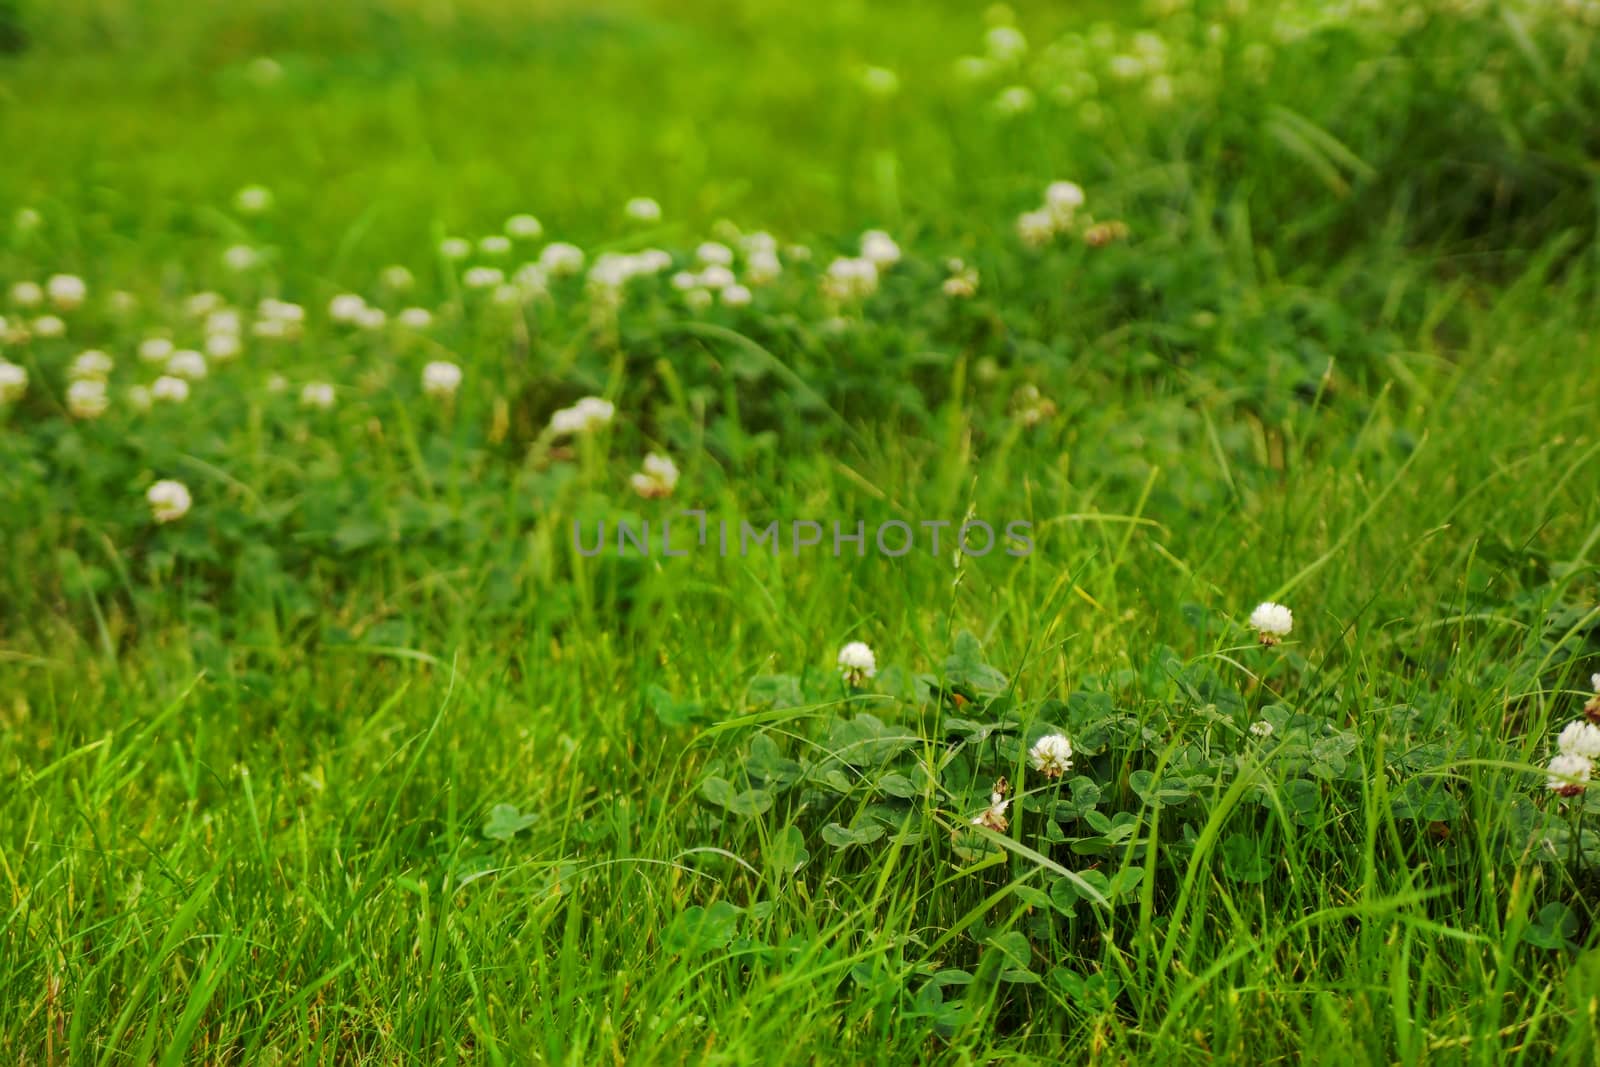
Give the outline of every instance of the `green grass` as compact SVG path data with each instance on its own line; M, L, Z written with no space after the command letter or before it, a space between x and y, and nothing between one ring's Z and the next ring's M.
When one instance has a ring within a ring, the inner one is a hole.
M68 270L91 286L65 337L0 344L31 385L0 418L0 1052L20 1063L693 1062L1592 1063L1596 1054L1595 839L1543 785L1555 733L1581 712L1600 664L1596 122L1596 28L1550 4L1445 5L1335 17L1319 5L1013 5L1031 47L1025 70L971 86L951 66L983 48L984 14L957 3L256 1L229 5L0 1L0 45L20 25L28 45L0 61L0 318L29 321L3 291ZM511 314L462 289L438 239L493 233L520 210L589 251L666 247L681 265L727 221L777 234L787 269L751 306L692 313L665 283L639 282L617 320L596 319L577 279ZM571 525L663 519L691 506L732 522L1031 521L1034 552L952 560L950 552L583 557ZM200 343L182 301L206 288L247 312L268 294L306 305L305 338L215 364L185 405L136 412L123 391L154 376L134 352L152 332ZM1126 240L1023 248L1014 223L1059 178L1082 183L1093 219L1126 222ZM890 230L906 253L864 304L831 307L816 276L871 227ZM433 329L363 334L328 323L328 300L343 291L435 310ZM90 421L65 412L67 363L91 346L114 355L110 411ZM611 425L564 448L543 430L554 410L592 393L617 404ZM1108 71L1141 29L1161 34L1170 95ZM1052 728L1072 736L1076 767L1057 785L1026 766L1025 747ZM641 500L627 485L648 450L671 454L683 473L670 500ZM153 524L143 493L160 478L186 482L195 506L180 522ZM1295 609L1290 640L1262 649L1244 619L1269 597ZM834 657L852 639L874 647L880 672L861 692L841 683ZM1000 774L1017 790L1003 835L970 828ZM465 369L453 404L424 397L417 375L434 358ZM979 269L975 298L941 296L950 255ZM252 182L275 192L269 215L240 217L231 197ZM218 257L240 241L265 250L260 270L233 276ZM997 91L1025 81L1038 98L1026 115L997 115ZM664 206L659 227L629 226L620 205L645 194ZM896 70L900 92L875 99L858 84L865 65ZM332 411L296 405L310 380L336 384ZM418 277L403 300L376 281L390 262ZM1055 409L1028 425L1030 388Z

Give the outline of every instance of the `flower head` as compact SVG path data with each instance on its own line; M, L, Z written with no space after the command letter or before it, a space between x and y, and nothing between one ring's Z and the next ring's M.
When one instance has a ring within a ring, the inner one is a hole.
M613 403L593 396L583 398L571 407L558 410L551 418L550 431L557 436L575 435L590 432L610 422L614 416L615 410Z
M10 403L22 397L27 390L28 376L26 368L0 358L0 404Z
M1059 778L1072 767L1072 748L1069 740L1064 734L1052 733L1038 739L1030 749L1028 755L1031 766L1047 778L1054 779Z
M585 261L584 251L573 244L562 242L554 242L542 248L538 261L538 265L546 275L559 276L576 274L581 270Z
M833 299L841 301L866 298L878 289L879 273L877 265L867 258L839 257L830 263L822 282L825 294Z
M329 305L329 317L333 322L349 325L356 324L366 309L366 302L359 294L345 293L333 297Z
M335 405L336 397L334 388L331 384L324 382L308 382L302 387L299 398L300 406L320 410L329 410Z
M409 307L400 311L397 316L398 323L403 327L410 330L423 330L431 326L433 319L432 314L426 308L418 307Z
M233 201L235 209L240 213L246 215L260 215L270 210L273 204L273 195L269 189L258 184L243 187L236 192Z
M432 361L425 365L422 374L422 389L428 395L444 399L454 396L462 380L462 370L457 364L447 361Z
M208 370L205 358L199 351L188 349L180 349L173 352L167 361L165 369L167 374L192 381L204 379L207 375Z
M483 255L499 257L509 254L512 248L512 242L510 237L503 235L496 234L485 236L478 241L478 249Z
M439 253L446 260L462 260L471 254L472 247L470 242L463 238L457 237L445 237L439 244Z
M876 663L874 651L864 642L856 641L845 644L838 653L837 664L847 683L853 686L860 686L864 680L873 678L876 673Z
M141 342L138 348L139 359L144 362L164 364L173 353L174 346L172 341L164 337L150 337Z
M114 365L110 356L99 350L87 350L74 359L68 371L69 378L76 380L94 379L102 381L110 375Z
M235 244L224 250L222 261L225 268L234 273L243 273L252 270L260 263L261 257L259 252L251 246L244 244Z
M1271 723L1265 720L1258 720L1250 725L1248 729L1251 735L1260 739L1265 739L1270 737L1276 731Z
M722 289L720 294L721 302L727 307L746 307L752 302L752 293L747 287L737 284L732 284Z
M1291 610L1283 605L1268 601L1260 604L1252 611L1249 619L1250 625L1258 631L1260 643L1265 646L1275 645L1292 630L1293 619Z
M171 403L184 403L190 396L190 387L188 382L182 378L166 375L157 378L150 387L150 396L152 400Z
M39 305L44 299L44 289L36 283L31 281L18 281L10 288L10 301L18 307L29 308Z
M901 259L901 249L888 233L880 230L869 230L862 234L860 245L861 257L880 269L892 266Z
M58 338L64 335L66 331L66 325L60 317L53 315L42 315L33 320L31 330L37 337L50 339Z
M1548 767L1547 788L1560 796L1570 798L1582 794L1590 780L1593 770L1593 763L1589 758L1574 754L1558 754L1549 761Z
M679 471L670 457L655 453L648 453L642 464L642 470L631 477L630 484L639 495L646 498L658 498L670 495L674 490L679 478Z
M83 279L75 275L57 274L47 280L46 291L52 304L60 310L69 311L81 306L87 295L87 286Z
M646 224L652 224L660 221L662 217L662 210L658 202L653 199L645 197L636 197L627 201L624 207L624 213L627 218L633 221Z
M1006 813L1009 803L1006 798L1011 788L1005 777L998 778L992 787L989 806L970 820L972 825L992 830L998 833L1004 833L1008 827L1008 820Z
M168 523L182 518L189 512L192 502L191 495L183 483L173 480L162 480L151 485L146 494L146 498L151 508L153 516L158 523Z
M1557 749L1559 754L1581 756L1590 760L1600 759L1600 728L1585 719L1578 719L1568 724L1557 737Z
M66 405L70 414L75 418L86 420L96 419L105 413L110 404L104 380L86 378L71 382L66 392Z
M523 213L511 216L505 223L505 231L508 236L517 240L535 240L544 234L542 224L538 218L530 214Z

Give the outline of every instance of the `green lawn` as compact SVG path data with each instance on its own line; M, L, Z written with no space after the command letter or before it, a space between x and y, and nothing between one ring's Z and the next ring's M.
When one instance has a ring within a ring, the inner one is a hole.
M24 1063L1594 1063L1600 1020L1600 796L1547 787L1546 766L1585 776L1600 744L1572 723L1600 704L1600 9L1532 0L1129 4L582 0L0 0L0 338L0 1061ZM1292 631L1270 644L1249 619L1263 600L1293 609ZM528 212L543 233L479 245ZM585 266L563 275L549 241L581 247ZM854 679L838 663L851 641L875 653ZM660 220L628 217L635 197L658 201ZM617 542L648 523L648 554Z

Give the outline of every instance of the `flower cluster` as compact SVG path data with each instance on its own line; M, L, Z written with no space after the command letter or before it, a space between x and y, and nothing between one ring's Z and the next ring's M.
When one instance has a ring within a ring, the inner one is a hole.
M841 648L837 658L838 666L847 684L856 687L861 686L865 680L873 678L877 671L875 655L872 649L864 642L856 641L847 644Z
M1568 724L1557 737L1557 750L1548 763L1547 788L1563 797L1571 798L1583 793L1593 774L1595 761L1600 758L1600 728L1586 719L1578 719ZM1596 689L1600 692L1600 677L1596 677Z

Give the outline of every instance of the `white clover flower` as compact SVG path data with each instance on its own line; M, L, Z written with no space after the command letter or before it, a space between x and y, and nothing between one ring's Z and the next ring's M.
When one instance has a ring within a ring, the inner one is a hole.
M1082 187L1070 181L1056 181L1047 186L1045 197L1045 208L1058 225L1064 227L1071 223L1077 210L1085 204L1085 195Z
M538 263L525 263L513 276L513 282L530 299L541 298L548 295L548 272Z
M765 285L776 281L782 272L781 260L775 250L758 248L747 253L746 268L746 277L752 285Z
M135 385L128 388L126 392L126 397L128 405L135 410L141 412L147 411L151 408L153 400L149 387L141 385Z
M26 392L28 384L28 374L25 368L0 358L0 404L9 404L21 398Z
M1591 684L1595 693L1600 694L1600 673L1595 673L1591 679Z
M380 284L386 288L398 292L409 291L415 285L415 277L407 267L397 264L393 264L383 268L379 276Z
M1127 81L1136 80L1145 73L1145 66L1142 60L1136 56L1123 54L1112 56L1108 63L1108 70L1116 80Z
M776 253L778 249L777 240L769 233L765 231L757 231L740 237L738 242L741 249L747 257L762 253Z
M287 392L290 384L287 378L283 374L274 373L268 379L265 386L268 393L276 395Z
M586 433L608 424L614 416L615 410L613 403L593 396L580 399L574 406L554 412L549 429L558 436Z
M1574 754L1558 754L1549 761L1548 767L1547 788L1561 796L1570 798L1582 794L1590 780L1593 770L1593 763L1589 758Z
M256 184L243 187L236 192L233 199L234 208L241 214L254 216L263 214L272 208L274 199L271 191L263 185Z
M242 319L240 314L237 310L230 308L224 308L213 312L206 318L205 329L208 334L231 334L237 336L242 332Z
M66 392L66 405L69 412L75 418L87 420L96 419L105 413L109 406L109 400L106 389L106 383L99 379L81 379L71 382Z
M146 493L146 498L156 522L166 524L182 518L189 512L193 500L187 488L183 483L173 480L161 480L150 486Z
M466 258L470 255L472 248L471 243L464 238L456 237L447 237L440 242L438 250L440 255L447 260L458 261Z
M1274 645L1291 632L1293 622L1291 609L1271 601L1261 603L1252 612L1249 619L1250 625L1258 631L1260 643L1266 646Z
M1568 724L1558 736L1557 747L1559 754L1580 756L1590 760L1600 759L1600 728L1584 719L1578 719Z
M210 358L219 362L225 362L237 358L243 351L242 341L237 334L225 332L216 332L208 335L205 344L205 354Z
M505 231L512 239L529 241L538 239L543 233L543 227L539 219L530 214L515 214L506 220Z
M1261 739L1266 739L1273 735L1275 729L1271 723L1265 720L1258 720L1249 726L1249 733L1255 737Z
M187 314L194 317L203 317L223 306L225 302L221 295L212 291L202 291L192 295L185 300L184 307Z
M973 297L979 289L979 277L977 269L969 266L960 258L951 258L946 265L950 273L941 286L942 292L948 297L956 299L965 299Z
M985 36L985 46L988 56L998 63L1012 63L1020 59L1027 51L1027 42L1022 33L1013 26L1002 25L991 28Z
M699 275L692 271L684 270L673 274L669 280L670 287L681 292L685 292L699 287Z
M831 262L822 281L824 292L835 300L848 300L865 298L877 290L879 279L878 267L871 261L864 258L840 257Z
M141 361L149 363L165 363L175 350L172 340L162 337L150 337L141 342L138 348L138 356Z
M198 351L187 349L181 349L173 352L166 364L165 369L167 374L192 381L203 380L207 376L208 368L204 356Z
M31 330L34 335L41 338L52 339L64 336L66 332L66 323L56 315L43 315L34 319L31 325Z
M1069 739L1063 734L1053 733L1040 738L1030 749L1028 755L1031 766L1047 778L1054 779L1059 778L1072 767L1072 749Z
M658 223L662 217L662 209L658 202L651 198L645 197L636 197L627 201L624 207L624 213L627 218L635 222L646 224Z
M305 310L301 305L269 298L261 301L257 309L258 315L262 318L289 324L298 325L305 321Z
M121 318L126 317L136 310L139 305L138 298L132 293L125 290L114 290L106 297L106 306L109 313L114 316Z
M637 494L646 498L659 498L669 496L673 491L679 479L679 471L670 457L655 453L648 453L643 462L641 471L631 476L630 483Z
M893 265L901 259L901 251L898 245L886 232L879 230L870 230L863 233L860 243L861 256L880 270Z
M704 268L697 277L698 287L714 290L721 290L736 284L736 276L728 267L718 264L712 264Z
M19 281L12 286L9 293L11 302L18 307L29 308L37 306L44 301L44 289L36 283L31 281Z
M749 305L753 298L750 289L742 285L734 284L721 289L720 300L727 307L744 307Z
M512 248L512 243L509 237L502 235L489 235L480 239L478 246L479 251L485 255L494 257L503 256L509 254Z
M365 300L359 294L345 293L334 296L329 304L329 318L334 322L346 325L355 325L367 307Z
M150 387L150 393L152 400L168 403L183 403L190 397L190 384L184 379L168 375L164 375L157 378Z
M868 66L861 71L859 80L862 88L870 95L882 98L892 96L898 92L900 85L899 77L893 70L878 66Z
M1019 237L1025 246L1037 249L1050 243L1056 235L1056 223L1049 210L1036 210L1022 213L1017 217L1016 228Z
M74 310L83 303L87 295L87 286L83 279L75 275L58 274L49 278L46 284L46 291L51 302L56 308L66 311Z
M991 792L989 806L970 820L972 825L989 829L998 833L1005 833L1008 827L1008 820L1006 814L1009 802L1006 798L1010 788L1009 784L1003 776L995 782Z
M425 394L443 399L453 397L462 381L463 371L457 364L447 361L433 361L426 364L422 373L422 387Z
M734 260L734 252L725 244L713 241L706 241L697 247L695 255L700 264L730 267Z
M864 680L874 678L877 672L875 653L865 642L855 641L843 646L838 653L837 664L847 683L853 686L860 686Z
M552 276L571 276L582 270L585 260L585 255L583 250L572 244L564 242L553 242L542 249L537 263L545 274Z
M303 386L300 393L299 402L302 407L320 410L329 410L334 406L336 399L334 388L331 384L323 382L309 382Z
M375 331L383 329L388 321L387 314L382 308L370 306L363 308L355 323L359 328L369 331Z
M114 367L114 362L108 354L99 350L85 350L74 359L68 370L68 378L75 380L103 380L110 375Z
M397 322L406 329L417 331L426 330L432 325L433 317L428 309L420 307L408 307L399 312L397 316Z
M1031 110L1035 102L1034 94L1026 86L1011 86L1001 91L994 101L994 109L1002 116L1016 116Z
M701 288L694 288L683 293L684 304L693 312L702 312L709 308L715 300L713 293L709 290Z
M995 73L997 66L992 60L981 56L964 56L957 59L953 66L954 74L958 80L969 83L976 83L987 79Z
M222 260L224 267L233 273L243 273L254 269L260 263L260 255L256 249L244 244L236 244L227 248L223 253Z

